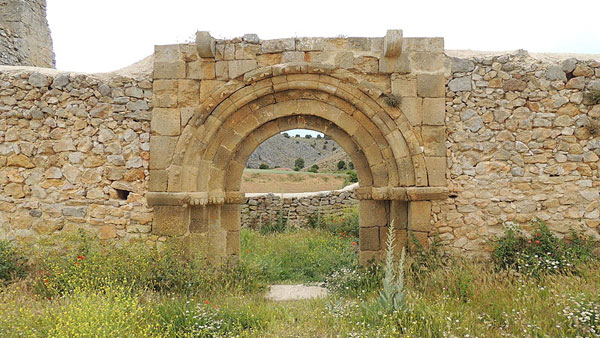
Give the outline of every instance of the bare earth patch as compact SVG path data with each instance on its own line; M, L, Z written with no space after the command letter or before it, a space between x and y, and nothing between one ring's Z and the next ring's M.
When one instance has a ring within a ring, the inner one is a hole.
M270 192L277 193L293 193L334 190L342 188L345 179L345 175L324 173L311 173L277 170L245 170L242 179L241 191L248 193Z
M275 301L286 301L290 300L311 299L325 297L328 293L328 289L318 286L309 286L301 284L294 285L271 285L269 291L265 297L267 299Z

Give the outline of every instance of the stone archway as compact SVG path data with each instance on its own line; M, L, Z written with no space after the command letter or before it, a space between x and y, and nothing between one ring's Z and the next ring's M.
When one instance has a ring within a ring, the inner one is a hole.
M240 204L244 202L244 195L240 191L240 179L248 157L259 144L276 133L295 128L313 129L327 134L339 143L354 161L361 186L356 192L360 202L360 254L362 263L380 257L387 226L393 220L400 231L399 238L406 242L407 230L413 231L425 245L430 227L431 199L445 198L447 191L445 179L445 132L442 119L428 117L423 124L423 108L426 102L438 104L431 113L439 115L439 102L443 110L444 77L438 73L407 70L390 64L401 64L414 55L430 69L434 53L416 52L403 53L401 32L391 30L383 43L383 50L368 53L379 57L379 66L374 77L379 81L394 81L394 77L409 74L408 86L414 84L414 98L411 89L404 89L410 96L397 96L370 82L367 75L334 64L310 62L279 63L261 67L252 59L228 60L226 55L218 55L219 46L208 34L199 32L196 45L156 46L154 75L154 108L152 121L150 191L147 195L148 204L154 206L153 234L180 237L191 252L203 252L216 263L231 256L239 256ZM266 49L271 58L279 52L283 59L288 52L268 49L272 41L263 41L258 50ZM229 81L218 82L219 69L228 66ZM404 99L406 110L418 104L418 109L407 116L398 103ZM234 43L236 56L248 46ZM215 87L209 96L203 86ZM341 50L346 53L355 53L351 46ZM225 41L222 53L229 47Z

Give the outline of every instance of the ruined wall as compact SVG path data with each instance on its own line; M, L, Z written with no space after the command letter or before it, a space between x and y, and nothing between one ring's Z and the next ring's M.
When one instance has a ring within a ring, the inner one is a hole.
M55 68L55 61L50 33L46 17L46 0L0 0L0 65L16 65Z
M245 203L241 209L241 215L242 227L247 227L256 228L265 223L276 223L281 216L286 220L288 225L296 227L305 227L310 217L314 217L318 214L321 217L342 216L345 210L358 205L358 201L355 196L353 191L354 185L339 190L318 192L278 194L268 193L255 193L251 194L247 193Z
M600 90L600 62L568 59L561 62L545 61L530 57L525 51L514 54L450 59L446 97L446 111L448 167L447 173L451 199L433 202L434 226L443 241L459 251L486 253L490 248L488 241L503 233L503 222L527 223L536 217L546 221L550 227L560 235L567 235L571 226L599 239L600 226L600 175L599 170L600 142L598 124L600 105L585 101L585 93L593 89Z
M44 234L82 227L97 232L100 238L150 238L152 211L147 208L144 195L147 190L150 114L152 83L146 78L135 79L116 76L104 79L96 76L64 73L50 70L0 66L0 239L15 239L27 241Z

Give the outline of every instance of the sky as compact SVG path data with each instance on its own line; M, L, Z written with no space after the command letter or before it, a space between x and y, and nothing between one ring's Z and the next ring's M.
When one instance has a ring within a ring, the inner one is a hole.
M389 1L367 0L360 1L314 0L293 1L237 0L47 0L47 16L53 40L57 69L84 72L108 72L128 66L153 53L154 45L179 43L193 41L196 30L209 31L215 38L229 38L241 36L247 33L256 33L263 39L310 36L333 37L341 35L351 37L380 37L385 35L387 29L402 29L405 37L444 37L446 49L466 49L488 51L505 51L524 49L533 52L580 53L600 54L600 29L595 18L600 11L600 0L575 0L565 1L549 0L455 1L397 0Z

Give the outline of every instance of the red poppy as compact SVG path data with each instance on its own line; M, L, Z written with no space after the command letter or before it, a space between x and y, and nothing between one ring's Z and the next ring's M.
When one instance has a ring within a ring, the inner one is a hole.
M541 241L537 240L536 239L535 244L540 244L540 242Z
M357 243L356 242L352 242L352 245L356 245Z
M49 284L49 280L48 279L44 279L43 282L47 284L48 282Z
M539 237L542 235L540 233L535 233L537 234L534 236Z
M74 262L75 267L76 266L79 266L81 264L78 262Z
M210 303L207 299L205 302L205 304L209 304Z
M533 242L530 240L528 240L528 243L531 244Z
M83 260L85 257L81 255L79 256L77 256L77 260Z

